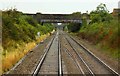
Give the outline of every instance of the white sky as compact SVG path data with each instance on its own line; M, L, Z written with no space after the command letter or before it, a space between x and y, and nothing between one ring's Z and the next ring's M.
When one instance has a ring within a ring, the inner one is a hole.
M0 0L0 9L3 10L8 9L12 7L18 8L16 9L19 11L21 11L25 13L34 13L38 12L45 13L51 13L58 14L56 13L63 14L69 14L75 12L80 12L85 13L83 12L89 11L89 12L96 9L97 6L101 3L107 4L106 5L107 7L110 12L114 11L113 10L113 8L118 8L118 3L120 0Z

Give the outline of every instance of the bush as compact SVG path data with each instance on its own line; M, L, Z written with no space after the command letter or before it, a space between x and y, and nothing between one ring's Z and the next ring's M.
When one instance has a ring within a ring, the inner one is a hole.
M106 45L110 47L111 48L118 48L118 45L117 47L119 40L120 42L120 37L117 35L119 34L118 31L119 33L118 28L119 23L118 25L118 20L111 20L108 24L108 22L95 23L88 25L84 28L82 27L80 31L81 36L85 36L82 38L85 38L90 41L96 44L99 43L100 43L104 46L106 46ZM105 43L102 43L103 42Z

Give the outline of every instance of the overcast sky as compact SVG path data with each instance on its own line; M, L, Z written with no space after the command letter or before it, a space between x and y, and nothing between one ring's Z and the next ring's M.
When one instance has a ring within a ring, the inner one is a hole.
M102 3L106 4L107 7L110 12L114 11L113 10L113 8L118 8L118 3L120 0L0 0L0 9L3 10L8 9L12 7L18 8L16 9L19 11L21 11L25 13L34 13L38 12L45 13L49 13L58 14L56 13L63 14L69 14L75 12L80 12L85 13L87 11L89 12L96 9L97 6L101 3Z

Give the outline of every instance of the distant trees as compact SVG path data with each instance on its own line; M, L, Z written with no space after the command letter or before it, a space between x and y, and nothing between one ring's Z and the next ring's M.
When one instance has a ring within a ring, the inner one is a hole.
M90 23L101 22L108 21L109 22L112 18L111 14L109 14L109 10L108 12L106 5L102 3L99 5L98 5L95 11L90 12L90 19L93 21Z

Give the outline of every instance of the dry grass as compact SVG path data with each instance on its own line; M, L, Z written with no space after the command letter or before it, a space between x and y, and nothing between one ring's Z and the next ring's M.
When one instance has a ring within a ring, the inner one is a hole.
M0 76L2 73L2 62L1 64L2 60L2 54L3 48L2 50L2 45L0 45Z
M5 57L3 54L2 59L2 67L0 67L1 70L2 68L2 73L3 73L7 71L15 65L15 63L16 63L25 55L33 48L35 47L37 42L43 41L45 38L49 36L49 34L45 34L47 35L42 35L41 37L36 40L38 41L31 42L27 44L24 44L18 47L19 48L15 48L11 47L13 48L9 51L11 52L6 53Z
M48 32L48 34L40 36L41 37L37 39L37 43L41 42L42 41L47 38L50 34Z

